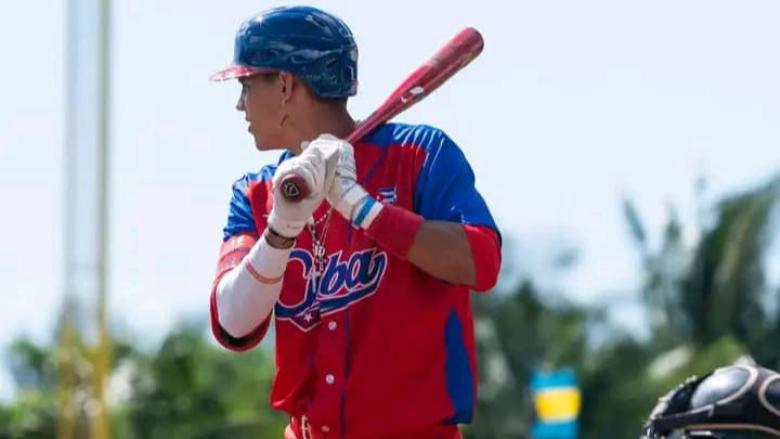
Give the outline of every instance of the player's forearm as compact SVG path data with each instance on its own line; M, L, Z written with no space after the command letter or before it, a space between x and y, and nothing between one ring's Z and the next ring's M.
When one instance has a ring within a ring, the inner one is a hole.
M437 278L454 284L465 285L479 291L488 290L495 285L500 265L500 246L495 232L483 227L465 226L459 223L440 221L426 221L420 215L394 205L385 205L366 230L367 235L393 254L409 261L422 270Z
M282 278L290 253L290 248L275 248L269 244L267 239L264 235L253 247L240 264L222 277L217 285L216 300L220 325L233 337L241 337L251 332L270 315L281 291Z
M475 264L467 237L461 224L441 221L424 221L418 231L407 256L410 262L427 273L439 279L455 284L472 286L476 284Z

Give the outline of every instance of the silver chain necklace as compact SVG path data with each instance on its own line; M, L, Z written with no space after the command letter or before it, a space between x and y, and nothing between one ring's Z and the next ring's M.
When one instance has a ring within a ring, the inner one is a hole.
M331 206L324 216L317 220L307 223L307 227L312 239L313 266L310 275L318 281L325 270L326 260L326 253L325 242L334 208ZM316 228L319 224L324 222L324 224L321 235L318 236ZM319 291L319 285L317 285L318 289Z

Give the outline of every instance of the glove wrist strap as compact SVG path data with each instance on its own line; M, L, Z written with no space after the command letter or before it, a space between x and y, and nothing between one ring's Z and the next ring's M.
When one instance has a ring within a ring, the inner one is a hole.
M265 231L265 239L269 246L273 247L277 249L287 249L291 248L294 244L296 240L295 238L286 237L282 235L277 232L272 228L268 226Z
M352 222L354 226L363 229L368 229L384 207L382 203L378 202L368 195L366 196L357 209L354 209L353 214Z

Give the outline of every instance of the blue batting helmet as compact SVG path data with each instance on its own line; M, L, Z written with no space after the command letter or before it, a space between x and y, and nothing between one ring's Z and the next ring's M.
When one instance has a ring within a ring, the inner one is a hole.
M233 65L211 76L211 80L223 80L244 77L271 71L287 71L302 79L317 96L328 99L355 96L357 89L357 47L350 29L337 17L313 7L296 6L274 8L260 13L250 18L243 23L236 34Z

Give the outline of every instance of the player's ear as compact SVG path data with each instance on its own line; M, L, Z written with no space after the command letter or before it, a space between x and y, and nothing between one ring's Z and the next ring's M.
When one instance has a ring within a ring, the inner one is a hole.
M288 72L283 71L279 73L278 78L280 85L280 90L282 102L283 105L287 103L290 99L292 95L294 84L294 78L292 74Z

